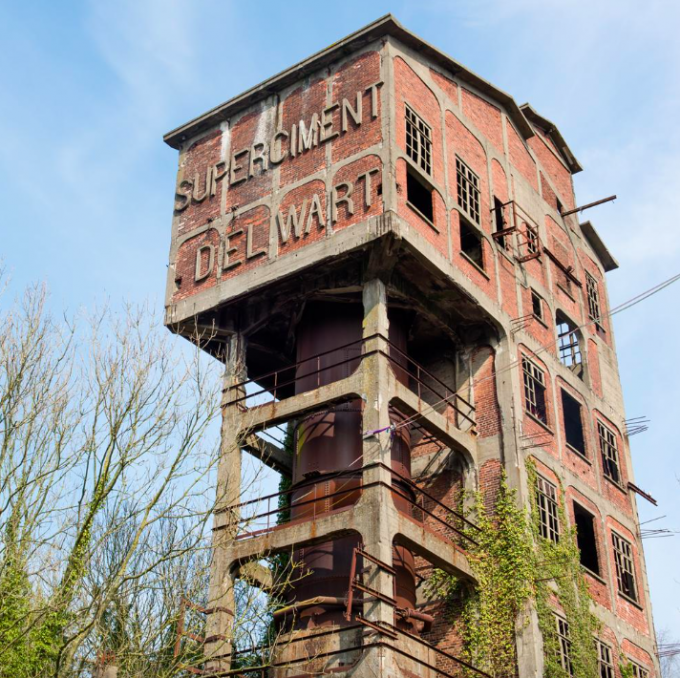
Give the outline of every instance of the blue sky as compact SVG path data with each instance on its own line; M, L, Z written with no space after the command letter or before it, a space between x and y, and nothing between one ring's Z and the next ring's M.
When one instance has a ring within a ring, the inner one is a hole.
M27 0L0 4L3 37L0 49L0 193L3 205L0 227L0 256L12 276L15 289L34 280L47 280L55 309L77 309L108 297L112 303L147 300L162 309L177 153L162 143L162 134L390 11L407 27L556 123L586 170L575 178L579 204L617 193L619 200L587 212L622 266L608 276L612 306L680 271L680 66L680 3L669 0L440 0L323 3L306 1L212 2L205 0ZM632 438L637 483L659 500L658 510L640 500L641 520L667 516L653 525L680 530L680 460L677 428L680 398L678 347L680 283L614 319L628 417L646 414L652 421L650 431ZM657 628L680 629L680 536L645 542Z

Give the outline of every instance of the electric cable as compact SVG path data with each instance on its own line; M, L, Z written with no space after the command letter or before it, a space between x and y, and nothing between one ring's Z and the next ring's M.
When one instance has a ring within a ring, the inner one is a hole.
M569 336L584 328L597 323L606 317L610 317L631 308L676 282L680 279L679 273L614 307L607 312L581 325L576 327L564 336ZM402 427L408 425L420 417L434 411L437 406L450 400L449 396L440 400L429 406L423 412L414 413L392 429L397 430ZM494 370L492 374L472 382L473 386L477 386L485 381L516 367L521 364L522 358L512 361L507 365L499 370ZM537 350L532 355L538 355L558 344L558 340L552 339Z

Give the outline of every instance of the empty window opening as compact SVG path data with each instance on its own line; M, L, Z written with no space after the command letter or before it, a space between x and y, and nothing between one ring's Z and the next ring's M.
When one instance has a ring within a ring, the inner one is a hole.
M630 543L622 537L616 533L612 531L612 540L614 552L618 591L634 601L637 601L637 595L632 547Z
M572 657L572 644L570 638L569 624L565 619L555 614L557 633L557 656L563 669L568 676L574 676L574 671Z
M573 501L574 518L576 529L577 543L580 554L580 562L582 566L597 575L600 576L600 569L595 526L595 516L580 505Z
M498 198L494 196L494 227L496 233L504 231L508 226L505 216L505 207L502 201ZM497 237L497 241L499 246L507 250L511 250L511 234L505 234Z
M617 484L621 485L621 476L619 466L619 459L616 434L599 421L597 423L599 443L602 458L603 470L605 476Z
M615 675L611 649L609 646L598 640L596 640L596 644L598 653L598 666L600 678L614 678Z
M558 311L556 315L556 321L558 340L559 358L561 363L572 370L579 377L583 378L582 359L582 355L580 349L578 332L575 324L568 319L564 314Z
M531 290L532 310L533 316L542 321L544 320L543 311L543 301L541 297L533 290Z
M564 390L561 390L562 408L566 443L584 457L586 454L585 441L581 409L581 405L577 400Z
M536 485L536 496L539 524L539 532L541 536L555 543L559 542L559 522L556 486L551 483L541 476L537 476Z
M545 424L547 424L546 391L544 372L528 359L524 357L522 359L525 402L525 410Z
M433 202L432 190L421 181L416 172L410 168L407 168L407 198L408 204L416 210L431 223L434 223Z
M426 173L432 175L432 169L431 161L432 153L432 141L431 128L408 106L406 106L405 121L406 119L406 146L407 154L416 164L421 169Z
M460 246L463 253L480 268L484 270L483 238L472 225L467 223L465 219L461 216L460 223Z
M563 206L561 202L557 196L556 197L556 208L557 212L561 215L563 210Z
M458 204L465 213L477 224L481 224L480 215L480 199L479 180L476 174L460 159L456 158Z
M588 306L588 315L590 320L594 321L597 329L602 330L603 328L601 321L601 308L600 303L598 281L586 271L586 286Z

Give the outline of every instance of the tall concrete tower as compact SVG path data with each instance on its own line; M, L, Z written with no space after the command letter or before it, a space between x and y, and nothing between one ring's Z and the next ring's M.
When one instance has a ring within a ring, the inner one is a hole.
M199 328L205 349L225 363L222 439L208 613L206 673L225 675L236 663L230 633L234 620L233 585L242 576L272 592L262 558L287 552L299 575L278 591L282 607L274 616L280 643L261 675L422 676L489 675L462 662L460 633L441 601L426 597L427 579L436 568L474 588L478 585L459 508L465 489L493 500L504 476L522 506L534 505L541 540L569 539L559 516L575 527L582 568L601 625L594 640L602 678L616 677L625 662L637 677L659 676L621 389L604 277L618 265L590 222L579 223L571 176L582 169L555 125L431 46L387 16L167 134L164 140L179 152L166 306L166 326L190 339ZM291 480L290 490L274 497L244 496L241 485L241 457L250 452ZM545 675L545 644L534 613L516 631L519 678ZM570 620L557 594L551 596L559 661L565 676L571 672ZM288 423L295 435L292 458L267 433ZM289 498L290 512L277 515L280 496Z

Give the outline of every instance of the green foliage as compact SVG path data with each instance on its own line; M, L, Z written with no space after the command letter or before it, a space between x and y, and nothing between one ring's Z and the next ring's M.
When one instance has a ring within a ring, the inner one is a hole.
M516 674L516 653L515 638L520 614L534 598L544 644L544 678L568 678L559 661L556 624L551 605L551 598L556 597L569 624L574 675L585 678L597 675L597 658L593 640L598 628L598 621L590 610L591 598L581 570L579 553L573 529L568 527L563 508L559 509L561 539L557 545L540 536L536 500L533 495L531 516L518 506L516 491L509 488L503 476L493 510L486 511L481 493L476 493L473 498L474 521L480 529L464 527L463 532L478 543L467 542L468 559L479 586L471 590L463 590L457 579L439 570L435 571L428 584L429 593L447 601L450 615L459 626L464 642L463 658L495 678L513 678ZM535 492L536 474L534 465L530 461L527 465L529 487Z
M539 518L536 499L536 468L530 459L527 463L528 486L534 494L532 504L532 526L537 550L539 575L536 579L535 593L539 627L543 637L545 666L543 675L547 678L568 678L568 673L562 668L558 653L559 645L556 623L550 602L553 595L558 599L569 626L573 672L575 676L597 676L598 662L593 639L599 628L599 622L591 610L591 597L581 569L579 552L574 528L569 527L562 504L558 502L558 513L560 528L560 538L558 544L544 538L539 535Z
M535 561L530 532L525 512L517 506L516 492L510 489L503 477L493 512L486 512L480 492L474 496L475 521L480 530L469 527L464 532L478 543L468 545L468 559L479 584L475 589L466 593L459 590L458 580L441 571L435 571L429 583L429 591L452 602L462 592L463 597L458 619L462 627L465 660L496 678L509 678L515 676L516 657L515 644L515 630L518 617L532 594ZM457 610L449 609L454 615Z

